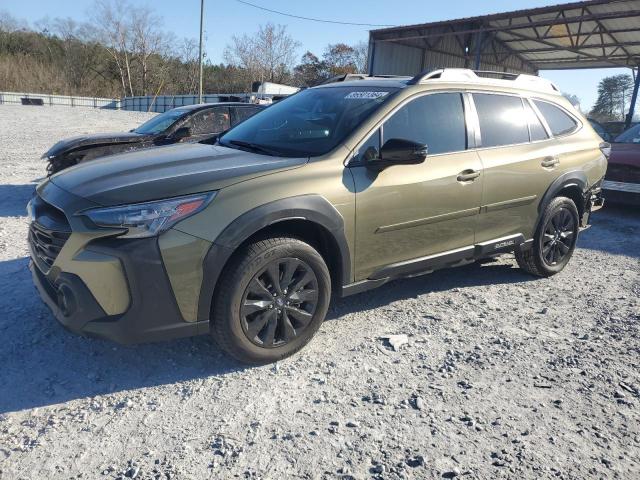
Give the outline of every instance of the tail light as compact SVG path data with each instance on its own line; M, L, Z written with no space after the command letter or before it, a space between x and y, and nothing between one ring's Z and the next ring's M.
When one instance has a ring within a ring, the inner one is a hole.
M611 155L611 144L607 142L603 142L601 143L600 143L599 147L601 151L604 155L608 161Z

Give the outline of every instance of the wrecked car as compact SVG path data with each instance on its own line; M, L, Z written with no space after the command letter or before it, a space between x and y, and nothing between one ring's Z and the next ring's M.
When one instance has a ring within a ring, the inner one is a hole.
M200 142L215 141L218 134L250 117L265 107L261 105L234 102L202 104L183 106L167 111L152 118L138 127L128 132L85 135L70 138L59 141L43 154L42 159L48 160L47 171L49 176L78 163L117 153L183 142Z

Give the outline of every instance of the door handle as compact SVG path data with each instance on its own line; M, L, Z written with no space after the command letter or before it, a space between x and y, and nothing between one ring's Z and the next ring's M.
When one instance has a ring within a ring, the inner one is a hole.
M557 156L548 156L550 157L545 157L541 163L542 167L547 168L553 167L561 162Z
M470 169L468 169L459 173L457 177L457 181L460 182L469 182L473 181L480 176L481 172Z

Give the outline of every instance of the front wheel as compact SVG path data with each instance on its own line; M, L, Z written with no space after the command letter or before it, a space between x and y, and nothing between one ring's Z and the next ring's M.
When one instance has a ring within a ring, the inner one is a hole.
M548 277L560 272L568 263L575 249L579 230L579 215L575 204L571 199L564 197L558 197L553 199L545 209L535 235L532 247L524 252L516 251L516 259L519 266L532 275L543 277Z
M264 239L251 244L236 254L223 274L214 300L211 330L215 340L226 352L244 363L257 364L270 363L292 355L306 345L317 331L325 318L331 295L331 283L328 269L321 255L310 245L296 238L281 237Z

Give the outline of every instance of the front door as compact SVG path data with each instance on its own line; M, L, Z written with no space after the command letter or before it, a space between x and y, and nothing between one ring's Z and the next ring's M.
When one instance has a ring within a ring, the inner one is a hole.
M379 277L400 267L403 273L409 273L414 264L418 270L424 262L414 260L473 246L475 230L482 194L482 166L476 151L468 151L468 144L463 95L459 93L432 93L413 99L395 111L358 149L350 164L356 187L356 280ZM395 165L379 171L366 166L364 157L375 158L383 144L390 139L405 139L428 145L428 154L424 163L416 165Z

